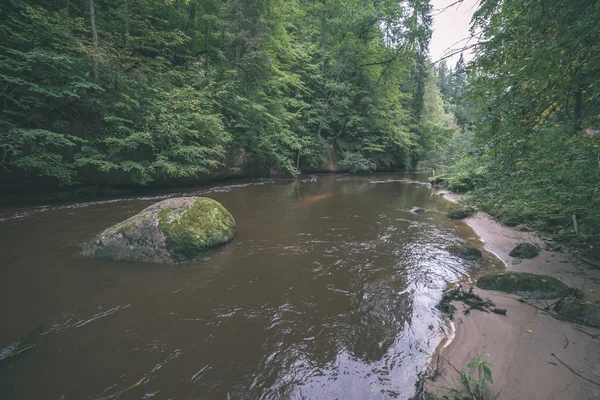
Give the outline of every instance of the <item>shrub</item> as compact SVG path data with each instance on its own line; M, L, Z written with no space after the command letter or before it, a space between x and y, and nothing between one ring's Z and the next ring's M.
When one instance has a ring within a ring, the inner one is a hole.
M368 159L364 157L363 153L355 152L344 152L343 157L344 157L339 163L340 167L347 169L351 173L366 172L370 172L374 171L376 167L375 163Z

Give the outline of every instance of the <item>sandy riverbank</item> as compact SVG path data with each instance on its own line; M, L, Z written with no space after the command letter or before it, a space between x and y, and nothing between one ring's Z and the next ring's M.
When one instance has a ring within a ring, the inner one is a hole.
M576 325L562 322L533 307L517 301L519 297L491 291L476 290L480 296L493 300L499 308L507 308L507 316L474 311L467 315L463 313L465 306L458 302L455 317L455 335L451 343L441 351L442 377L429 385L429 389L440 394L444 394L444 387L453 386L459 374L454 369L465 370L471 356L479 355L491 362L494 384L490 386L495 392L500 391L500 400L541 400L600 399L600 386L587 381L571 372L554 357L552 353L581 375L600 384L600 341L578 330ZM544 250L536 258L516 263L509 253L517 243L524 242L533 242L544 248L543 241L534 233L522 232L500 225L485 213L479 213L473 217L464 220L481 239L486 250L496 255L510 271L528 272L555 276L570 286L581 288L584 294L584 301L600 301L600 286L594 278L600 278L600 270L591 268L579 262L569 254ZM583 326L582 329L591 334L599 334L600 330ZM447 200L456 201L459 197L455 195L446 195Z

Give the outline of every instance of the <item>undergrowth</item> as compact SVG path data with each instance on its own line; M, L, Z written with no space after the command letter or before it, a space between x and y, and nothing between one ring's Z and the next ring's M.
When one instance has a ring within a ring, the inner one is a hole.
M523 224L572 247L578 249L589 258L600 260L600 164L593 151L584 151L580 148L566 147L562 143L555 145L548 145L522 156L514 155L499 157L467 155L447 168L445 186L451 191L469 194L464 202L488 213L505 225L512 226Z
M459 379L454 381L454 385L450 386L441 387L439 391L445 393L442 395L436 395L425 389L425 381L432 378L427 373L420 375L420 379L417 385L417 392L411 400L497 400L500 396L500 392L494 394L488 384L493 384L491 364L483 358L478 355L469 358L468 371L460 371L452 366L459 375Z
M494 400L499 398L500 393L495 394L489 389L488 384L493 383L491 365L488 361L480 357L470 357L470 363L466 366L474 372L470 374L464 370L460 376L460 381L453 387L446 388L448 395L441 396L441 400Z

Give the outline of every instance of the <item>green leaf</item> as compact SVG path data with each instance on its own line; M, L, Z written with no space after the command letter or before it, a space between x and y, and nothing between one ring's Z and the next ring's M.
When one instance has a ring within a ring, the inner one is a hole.
M487 365L483 365L482 367L484 374L484 378L491 383L493 383L491 370Z

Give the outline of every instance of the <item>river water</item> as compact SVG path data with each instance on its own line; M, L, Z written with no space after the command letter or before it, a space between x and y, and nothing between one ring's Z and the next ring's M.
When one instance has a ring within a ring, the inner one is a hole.
M462 242L481 248L481 243L462 222L445 219L446 203L416 174L363 176L325 175L292 180L256 181L192 188L181 192L99 202L0 211L0 399L101 399L120 393L119 399L406 399L413 395L418 372L424 369L449 327L435 307L447 283L467 277L479 268L488 268L493 262L487 253L483 265L452 257L444 247ZM133 215L166 196L203 195L216 199L231 211L237 222L237 234L232 242L213 251L197 262L176 266L125 263L79 258L80 245L106 228ZM408 212L414 205L428 210L419 216Z

